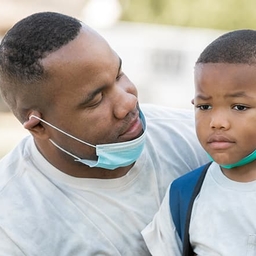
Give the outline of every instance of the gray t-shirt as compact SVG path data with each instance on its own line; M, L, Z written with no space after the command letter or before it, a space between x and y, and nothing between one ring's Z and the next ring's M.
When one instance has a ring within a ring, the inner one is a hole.
M141 231L152 219L159 207L169 183L175 178L207 162L208 158L198 142L194 130L194 120L193 111L172 109L149 105L141 105L142 110L146 118L147 126L146 145L141 156L131 170L124 177L113 179L92 179L72 177L60 171L50 164L38 151L31 136L24 139L16 148L0 161L0 255L58 256L115 255L123 256L128 255L149 256L150 254L141 235Z

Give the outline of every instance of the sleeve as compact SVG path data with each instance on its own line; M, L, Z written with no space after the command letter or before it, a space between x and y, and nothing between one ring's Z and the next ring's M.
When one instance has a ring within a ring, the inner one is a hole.
M25 256L25 255L22 251L8 236L0 226L0 256L5 256L9 255L14 256Z
M162 203L159 210L154 217L151 223L148 224L145 229L141 232L145 242L150 252L154 256L171 256L169 255L182 256L182 244L174 225L171 214L169 204L169 188L168 188Z

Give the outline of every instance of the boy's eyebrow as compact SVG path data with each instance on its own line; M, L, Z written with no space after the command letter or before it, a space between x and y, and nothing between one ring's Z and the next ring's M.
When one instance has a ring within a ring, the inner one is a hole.
M229 93L225 96L228 97L234 98L237 97L243 97L252 98L250 96L243 91L238 91L240 92L230 93Z
M253 98L247 94L243 91L238 91L240 92L230 93L227 94L223 97L228 98L238 98L240 97ZM199 94L194 97L200 99L205 100L209 100L213 97L209 96L206 96L202 94Z
M212 98L211 96L207 96L200 94L198 94L194 97L197 98L204 100L208 100Z

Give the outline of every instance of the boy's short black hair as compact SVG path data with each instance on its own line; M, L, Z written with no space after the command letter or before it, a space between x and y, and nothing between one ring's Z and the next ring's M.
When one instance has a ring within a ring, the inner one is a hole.
M195 64L204 63L221 63L246 64L251 65L256 64L256 30L242 29L244 30L237 30L230 32L226 33L219 37L206 47L197 60Z

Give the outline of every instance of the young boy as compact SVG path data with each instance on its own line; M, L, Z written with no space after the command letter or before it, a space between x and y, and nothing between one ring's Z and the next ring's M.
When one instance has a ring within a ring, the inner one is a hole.
M183 176L172 183L171 190L167 192L161 207L151 223L143 230L142 234L152 255L162 256L194 255L207 256L216 255L227 256L256 255L256 128L256 30L237 30L222 35L210 44L200 55L195 66L195 96L192 102L195 108L196 132L201 145L208 153L212 162L207 169L202 185L194 196L194 201L190 201L192 210L183 210L182 206L187 199L186 195L195 188L191 185L194 175L198 170ZM183 225L182 214L187 225ZM173 215L177 208L180 213Z

